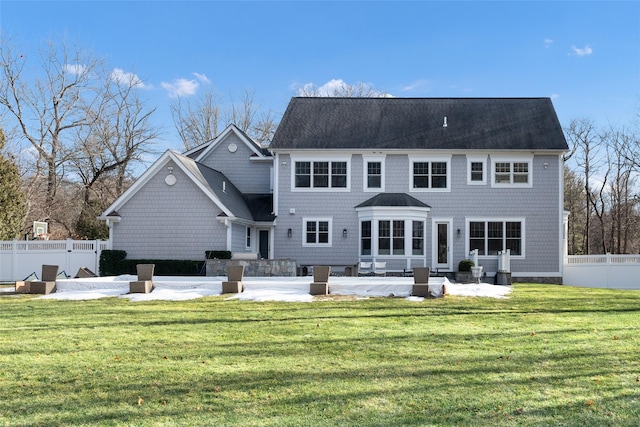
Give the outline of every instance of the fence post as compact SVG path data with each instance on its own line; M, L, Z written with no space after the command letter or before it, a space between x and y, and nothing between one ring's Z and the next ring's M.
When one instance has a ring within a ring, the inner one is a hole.
M606 271L607 289L611 288L612 283L611 282L611 275L612 261L612 257L610 253L606 253Z
M101 245L102 241L100 239L96 239L94 243L95 252L95 260L94 264L93 269L94 272L99 275L99 265L101 253Z

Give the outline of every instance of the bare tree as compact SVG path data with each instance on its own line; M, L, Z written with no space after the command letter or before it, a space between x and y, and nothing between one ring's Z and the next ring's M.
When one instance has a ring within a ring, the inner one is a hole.
M304 85L298 89L298 96L305 97L345 97L352 98L387 97L389 94L375 90L372 86L361 82L351 85L339 79L334 79L321 86L318 86L314 84L308 84Z
M187 150L212 140L228 125L233 124L254 140L263 143L268 143L275 132L277 125L274 113L270 111L263 112L255 101L253 91L246 91L239 102L232 98L229 107L221 107L223 104L221 99L215 95L213 91L209 91L193 101L178 98L171 106L171 112L175 126L184 145Z
M592 210L592 192L591 185L594 174L597 170L596 160L598 156L599 149L597 145L597 133L593 121L583 118L581 119L573 119L565 130L565 134L568 140L574 154L574 158L578 167L582 172L585 189L584 193L585 199L585 211L584 246L586 255L590 253L590 230Z
M176 102L172 103L170 107L171 113L174 123L179 135L182 140L186 150L202 144L215 138L219 134L220 120L220 113L219 100L213 91L209 90L199 97L193 102L187 99L177 98Z
M159 137L159 129L150 122L156 108L147 108L139 95L138 84L127 77L113 73L104 80L104 85L95 103L87 106L86 115L90 119L88 125L82 128L78 128L75 137L75 143L68 155L72 171L80 178L83 189L83 205L82 210L84 223L88 223L92 215L96 214L124 192L126 183L131 167L141 160L143 155L152 152L151 145Z
M55 206L56 190L64 175L63 165L67 162L65 146L70 145L73 131L88 124L87 118L84 113L86 105L91 104L94 91L92 76L101 63L89 53L75 46L70 46L65 42L56 43L50 40L40 52L40 73L26 72L27 61L24 54L18 54L11 39L1 38L0 43L0 64L2 75L0 82L0 106L4 107L15 121L22 137L36 150L35 178L43 176L46 184L44 205L42 209L45 219L55 220Z

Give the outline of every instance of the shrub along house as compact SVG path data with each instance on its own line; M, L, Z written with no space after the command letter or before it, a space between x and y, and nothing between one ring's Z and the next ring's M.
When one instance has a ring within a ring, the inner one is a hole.
M479 262L490 276L498 270L498 252L510 249L513 280L534 280L561 283L563 250L563 154L568 148L552 104L549 98L292 98L267 151L232 126L213 141L182 155L167 151L137 182L102 215L111 226L113 248L127 250L132 257L202 258L205 250L219 249L237 252L258 252L265 258L294 259L299 266L319 264L347 266L363 261L385 261L389 272L402 272L422 265L443 271L455 271L459 261L468 257L473 248L478 250Z

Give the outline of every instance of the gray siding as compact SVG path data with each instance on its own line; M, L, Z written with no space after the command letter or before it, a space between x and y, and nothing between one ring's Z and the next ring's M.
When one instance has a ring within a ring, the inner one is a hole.
M238 224L232 224L232 244L231 249L232 253L247 252L246 243L246 226Z
M558 272L561 242L560 183L561 159L559 155L537 155L533 158L531 174L533 181L533 188L491 188L490 160L486 164L487 181L485 185L467 185L467 159L465 155L453 155L451 159L451 192L420 192L410 191L410 160L407 154L397 155L386 155L385 164L385 193L407 193L430 206L425 229L425 265L432 266L432 221L438 219L452 219L452 270L457 270L458 261L467 257L466 223L469 218L503 218L516 217L525 219L524 236L525 259L511 258L511 268L512 272L536 272L541 274ZM278 169L278 216L275 234L275 258L295 258L299 264L321 264L340 265L355 264L358 260L359 243L358 216L354 207L378 193L363 192L363 160L361 155L352 155L351 160L351 192L291 192L291 169L293 165L288 155L280 154ZM303 247L303 219L307 217L324 217L332 219L332 246L328 248L315 248ZM480 263L489 272L497 271L497 259L493 257L480 258ZM392 257L387 257L389 270L402 270L407 261L399 262ZM286 231L292 228L292 237L288 239ZM347 229L347 238L343 237L342 229ZM509 153L496 153L501 157L506 157ZM292 215L289 209L296 209ZM458 228L462 233L457 236Z
M215 218L221 210L174 164L169 163L174 166L173 173L177 179L176 185L168 186L164 181L166 174L164 170L158 173L129 200L118 211L122 218L120 222L114 224L113 248L127 251L127 258L184 259L204 260L206 250L226 250L226 227Z
M271 192L270 179L270 169L273 162L250 160L254 153L235 133L231 133L222 141L199 162L211 168L224 173L242 193L249 194L266 194ZM229 151L228 146L233 143L237 146L237 150L233 153Z

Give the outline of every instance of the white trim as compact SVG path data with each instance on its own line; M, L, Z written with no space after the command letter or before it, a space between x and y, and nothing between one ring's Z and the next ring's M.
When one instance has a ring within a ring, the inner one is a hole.
M323 154L318 156L302 155L290 155L290 192L329 192L333 193L338 192L351 192L351 154ZM319 162L328 162L329 164L328 187L313 187L313 164ZM310 180L311 179L310 187L295 187L295 171L297 162L311 162ZM346 187L331 187L331 162L346 162Z
M487 181L487 173L488 175L487 166L487 155L483 156L466 156L467 162L467 185L486 185ZM471 176L472 178L472 174L471 165L473 163L482 163L483 167L482 176L482 181L472 181Z
M265 157L263 153L254 140L249 140L247 136L236 127L235 125L231 124L220 134L210 142L208 147L203 150L196 158L195 161L200 162L212 151L222 144L223 141L227 139L230 134L234 134L256 155L261 158Z
M326 247L332 247L333 223L333 217L302 217L302 228L301 232L302 240L302 246L305 247L319 248ZM307 222L328 222L328 243L306 243L307 227Z
M491 184L492 188L533 188L533 155L513 155L505 156L490 156ZM510 183L495 183L495 163L510 163ZM513 183L513 163L528 163L527 183Z
M526 217L465 217L465 253L470 253L470 248L469 244L470 236L470 222L500 222L504 223L509 222L521 222L521 255L511 255L511 259L526 259ZM497 259L499 255L486 255L478 255L479 258L486 259ZM488 236L484 236L484 240L488 239ZM506 239L505 235L502 239Z
M385 178L386 174L385 169L385 165L386 155L370 155L366 154L362 156L363 162L362 166L363 172L363 192L385 192ZM378 188L372 187L368 187L368 162L379 162L381 165L381 186Z
M186 167L184 163L196 163L193 159L181 155L171 150L168 150L146 170L131 186L104 211L101 217L105 217L113 211L118 211L141 189L165 167L171 162L183 172L211 201L231 219L236 219L232 213L205 184L206 180L202 176L198 177L193 173L191 168Z
M453 218L449 217L445 218L439 217L432 217L432 261L431 265L439 269L443 269L446 271L453 271L453 222ZM438 264L438 237L437 228L438 224L447 224L447 264Z
M451 192L451 160L452 156L440 156L436 155L424 156L425 155L419 156L409 155L409 192ZM427 162L430 164L428 176L429 178L429 188L414 188L413 181L414 183L414 162ZM447 164L446 179L446 187L442 188L431 188L431 183L432 185L431 164L435 162L443 162Z

